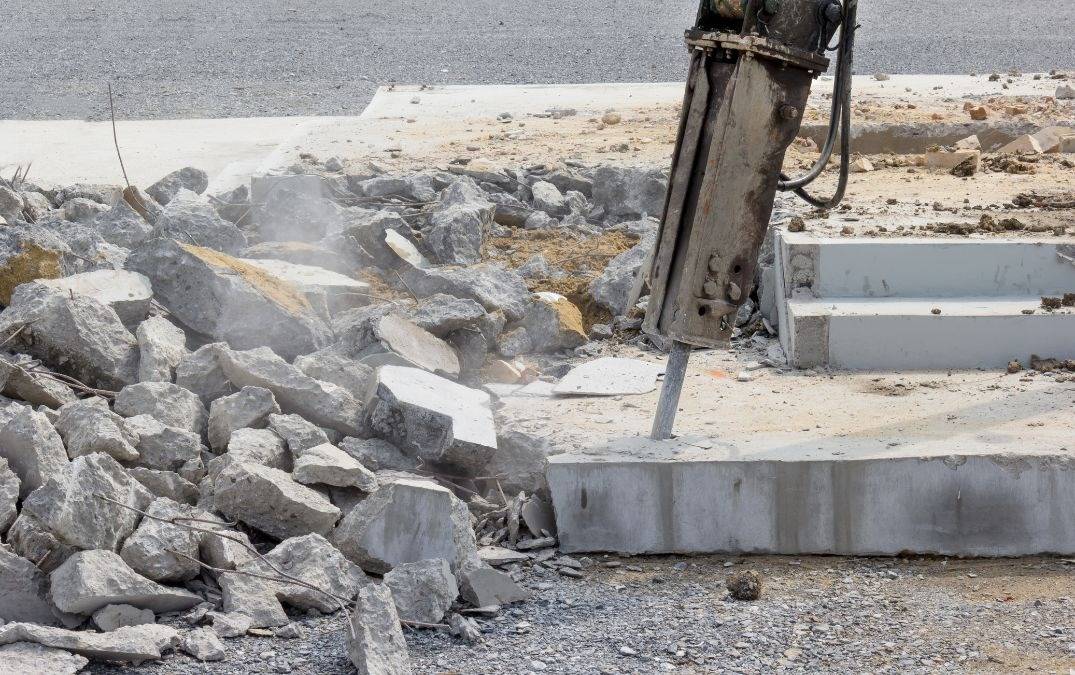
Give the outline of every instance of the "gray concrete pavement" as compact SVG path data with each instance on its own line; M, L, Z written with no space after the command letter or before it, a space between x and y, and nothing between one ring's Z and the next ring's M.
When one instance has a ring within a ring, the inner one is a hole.
M0 119L101 119L107 112L106 82L114 82L119 112L124 117L148 118L358 114L379 83L398 82L435 84L632 81L666 81L682 79L687 62L680 35L693 18L696 0L618 0L602 3L555 0L515 3L492 0L466 0L455 3L403 0L375 3L351 0L251 0L235 3L182 0L136 3L129 0L15 0L6 6L0 48ZM858 72L980 72L1015 68L1025 71L1075 67L1075 4L1032 0L1020 4L1004 0L861 0Z

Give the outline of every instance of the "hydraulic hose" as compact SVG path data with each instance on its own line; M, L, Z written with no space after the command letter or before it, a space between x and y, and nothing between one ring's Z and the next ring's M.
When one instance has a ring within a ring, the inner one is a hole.
M834 83L833 102L828 135L819 159L805 175L793 179L782 173L777 188L782 191L792 191L798 196L817 208L830 209L841 202L846 191L850 168L851 114L851 93L854 37L857 26L857 0L848 0L844 11L838 55L836 79ZM815 198L803 189L819 177L829 162L834 148L837 135L840 135L840 174L836 191L830 199Z

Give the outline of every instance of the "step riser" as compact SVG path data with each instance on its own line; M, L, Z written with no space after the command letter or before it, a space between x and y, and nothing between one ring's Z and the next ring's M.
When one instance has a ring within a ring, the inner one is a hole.
M828 367L856 370L921 370L959 368L1003 369L1014 358L1027 365L1032 354L1053 358L1075 359L1075 314L994 316L796 316L792 307L789 333L784 345L791 365L799 368Z
M564 552L705 553L896 555L906 551L959 556L1007 556L1075 552L1075 469L1066 458L1038 457L1016 461L1002 455L968 457L964 463L912 458L829 461L750 461L550 463L548 475L556 512L561 548Z
M1075 266L1058 256L1059 252L1075 258L1075 248L1070 244L1051 244L1011 242L966 242L883 240L850 241L826 239L803 243L792 235L785 235L780 258L784 281L784 297L791 298L797 289L803 289L820 298L879 297L1042 296L1075 292Z

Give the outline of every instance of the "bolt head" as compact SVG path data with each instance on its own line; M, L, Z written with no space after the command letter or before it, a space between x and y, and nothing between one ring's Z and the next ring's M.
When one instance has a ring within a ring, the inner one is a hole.
M782 118L789 121L798 119L800 112L795 106L788 104L784 104L779 108L779 113Z
M714 280L707 280L703 285L703 293L708 297L716 297L719 293L719 288Z

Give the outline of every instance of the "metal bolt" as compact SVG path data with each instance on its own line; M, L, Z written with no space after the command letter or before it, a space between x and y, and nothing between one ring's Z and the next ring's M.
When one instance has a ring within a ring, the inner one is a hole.
M716 297L719 293L719 288L717 284L714 280L707 280L703 285L703 293L708 297Z
M779 108L779 113L782 118L789 121L797 119L799 116L799 111L796 107L789 104L784 104Z
M708 262L708 267L709 271L715 273L720 271L720 265L721 263L719 255L714 254L710 258Z
M742 295L742 291L740 287L734 282L729 282L728 287L728 296L730 300L734 302L738 302Z

